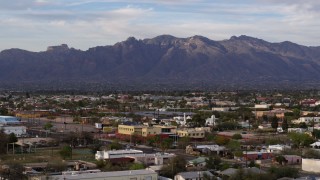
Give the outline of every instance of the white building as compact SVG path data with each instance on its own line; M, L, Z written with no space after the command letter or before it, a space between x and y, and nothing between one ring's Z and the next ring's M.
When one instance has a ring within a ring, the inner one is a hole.
M183 116L184 117L179 116L173 117L173 120L177 122L178 126L179 125L185 126L187 124L187 120L193 119L189 116L186 116L185 112Z
M216 115L213 115L209 118L207 118L205 124L209 126L215 126L216 124L216 120L217 120L219 119L214 116Z
M303 123L308 123L306 124L313 122L314 120L315 123L319 123L320 121L320 117L300 117L299 119L294 121L294 123L298 123L296 124Z
M303 157L302 162L302 170L304 171L316 173L320 173L320 159L304 159Z
M140 179L147 180L158 180L158 175L155 171L147 170L132 170L128 171L123 171L103 172L89 173L79 174L63 175L59 175L49 176L48 180L67 180L65 179L72 180L121 180L142 180Z
M0 126L0 129L4 130L5 135L6 134L9 134L14 133L16 137L20 137L26 134L26 127L24 126Z
M268 104L255 104L254 108L257 109L269 109L270 107L270 105Z
M318 141L319 142L315 142L309 145L311 146L311 147L315 149L320 149L320 142Z
M162 165L164 162L165 161L171 158L175 157L175 154L169 153L155 153L149 154L143 153L143 151L131 149L126 149L128 150L122 150L102 151L97 151L95 155L95 158L98 160L108 159L127 158L131 158L135 160L135 161L139 161L144 163L147 164Z
M213 106L212 111L223 112L227 112L231 109L228 107L214 107Z
M119 150L103 151L97 151L95 155L96 160L109 159L121 158L130 156L130 157L134 156L134 157L139 155L143 155L144 154L143 151L139 150L132 149L128 149L124 150Z
M214 175L211 172L207 171L194 171L192 172L185 172L177 173L179 174L175 175L174 180L197 180L204 179L205 174L206 176L211 178L213 179Z
M212 152L217 152L215 153L220 154L220 152L223 152L227 149L223 146L215 145L199 145L195 147L197 148L196 149L203 151L208 150L210 150Z
M14 133L17 137L21 137L21 136L26 134L26 127L24 126L18 126L22 123L21 122L17 117L9 116L0 116L0 129L1 129L5 132L3 133L9 134Z
M267 149L269 152L276 153L280 153L280 152L285 150L286 149L291 149L291 147L290 146L277 144L278 145L269 145Z
M301 128L288 128L288 132L302 133L306 132L307 129Z

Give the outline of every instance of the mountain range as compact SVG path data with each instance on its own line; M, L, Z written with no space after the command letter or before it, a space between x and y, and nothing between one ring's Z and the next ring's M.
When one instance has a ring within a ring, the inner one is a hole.
M179 38L169 35L162 35L151 39L138 40L133 37L113 45L93 47L85 51L69 48L66 44L48 47L46 51L40 52L34 52L18 49L11 49L0 51L0 84L7 85L28 84L39 87L43 84L62 86L66 84L78 84L85 83L108 84L123 86L130 85L142 88L155 86L166 87L231 87L235 88L245 86L258 87L263 88L272 85L279 87L286 86L300 87L305 86L316 87L320 82L320 47L309 47L300 45L287 41L279 43L271 43L260 39L242 35L238 37L234 36L227 40L215 41L202 36L195 36L187 38Z

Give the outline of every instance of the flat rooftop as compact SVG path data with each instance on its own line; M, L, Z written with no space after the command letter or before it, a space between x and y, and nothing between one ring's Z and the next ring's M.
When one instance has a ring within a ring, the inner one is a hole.
M67 180L91 179L103 178L116 177L121 177L126 180L125 176L145 175L157 174L157 173L151 170L132 170L130 171L120 171L106 172L102 172L85 174L67 175L60 175L50 176L49 180L50 179L58 180L62 180L69 179Z

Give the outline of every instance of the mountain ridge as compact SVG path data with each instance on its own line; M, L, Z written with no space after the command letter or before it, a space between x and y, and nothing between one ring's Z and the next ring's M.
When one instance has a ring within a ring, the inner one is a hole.
M48 47L46 51L34 52L18 49L8 49L0 52L0 83L10 84L28 82L33 83L58 82L86 82L130 84L138 85L142 83L153 84L162 83L173 86L177 83L209 85L209 86L252 84L253 86L258 83L262 84L275 83L280 85L285 82L301 85L305 83L320 83L320 46L303 46L287 41L276 43L271 43L264 40L244 35L238 36L233 36L228 40L216 41L200 35L184 38L179 38L169 35L161 35L156 37L142 40L131 37L124 41L112 45L92 47L85 51L69 48L66 44Z

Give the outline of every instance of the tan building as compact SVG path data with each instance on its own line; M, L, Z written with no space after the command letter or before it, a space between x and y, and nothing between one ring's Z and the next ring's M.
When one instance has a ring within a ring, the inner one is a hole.
M276 116L277 118L282 119L284 118L286 112L290 112L290 111L283 109L274 109L276 110L266 111L256 111L254 112L257 119L258 118L262 118L264 115L268 117L272 117Z
M206 129L200 128L187 128L183 129L177 130L177 135L180 137L188 137L196 139L201 139L205 137L205 135Z
M148 135L152 135L169 134L175 134L176 132L176 126L163 126L159 125L149 126L142 126L124 125L119 125L118 128L118 132L119 134L128 135L134 135L132 134L139 135L145 137L147 137Z
M118 125L118 132L119 134L128 135L133 135L133 134L137 135L141 135L142 133L142 128L145 126L141 126L127 125Z

